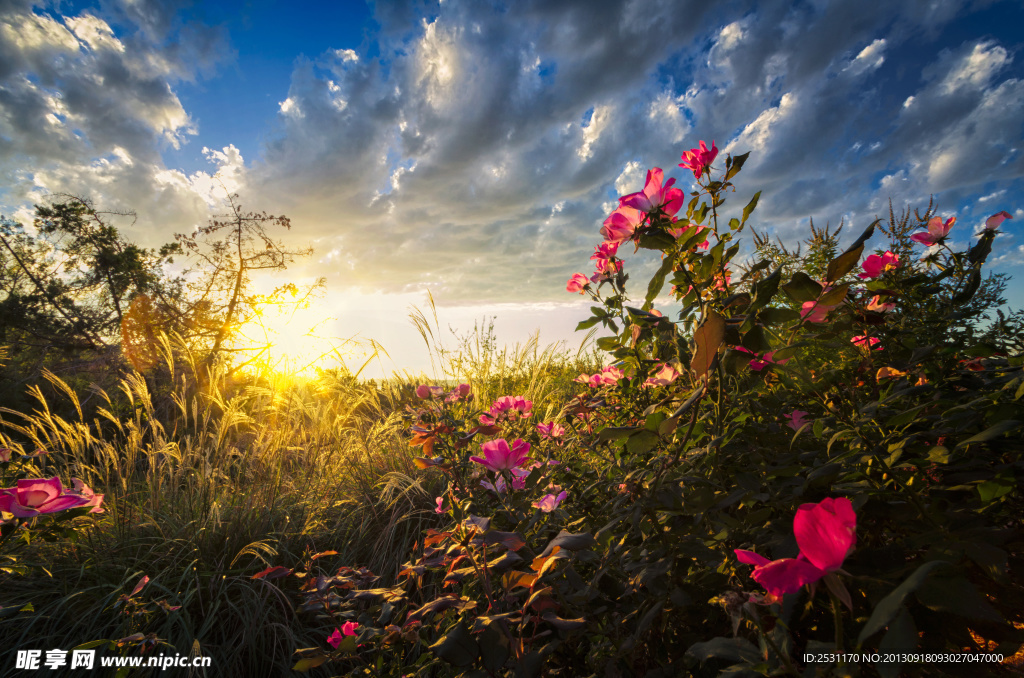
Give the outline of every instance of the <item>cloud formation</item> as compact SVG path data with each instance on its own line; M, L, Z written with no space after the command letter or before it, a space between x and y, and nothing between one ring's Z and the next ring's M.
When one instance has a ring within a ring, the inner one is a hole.
M972 34L962 28L986 3L901 0L864 12L863 3L845 0L830 3L734 2L716 5L649 0L485 3L451 0L441 3L377 3L374 40L356 49L344 44L296 62L288 92L270 92L280 111L260 158L243 159L235 147L202 151L216 168L191 175L162 164L160 149L202 141L202 121L193 120L175 93L176 83L209 73L228 50L216 29L180 22L173 4L133 2L67 17L17 4L0 12L0 167L11 204L51 191L89 192L109 207L133 207L152 223L181 229L202 221L216 203L219 183L241 192L245 206L291 216L297 240L314 241L321 253L313 266L333 287L402 294L430 287L440 304L568 302L564 281L576 270L586 271L599 228L618 194L639 190L647 168L659 166L688 186L687 172L677 167L680 153L704 139L731 153L752 152L735 201L763 189L755 224L786 239L800 238L805 220L864 223L886 210L888 197L916 204L937 192L941 207L968 220L1002 208L1013 210L1022 195L1024 81L1011 44L980 28Z

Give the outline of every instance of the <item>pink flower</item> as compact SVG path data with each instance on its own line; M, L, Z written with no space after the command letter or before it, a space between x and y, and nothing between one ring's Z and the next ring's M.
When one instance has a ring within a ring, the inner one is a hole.
M802 307L799 315L808 322L813 323L822 323L826 321L828 313L836 307L836 305L829 305L821 304L818 300L803 302Z
M620 243L631 238L636 229L643 221L644 213L634 208L620 205L603 223L600 233L605 237L606 241Z
M445 398L445 402L448 403L455 402L467 396L471 389L470 384L460 384L449 392Z
M683 191L678 188L671 188L676 179L670 179L663 186L663 171L659 168L654 168L648 171L644 189L639 192L620 197L620 205L634 208L642 212L650 213L662 209L669 217L677 213L682 206L685 198Z
M679 377L679 373L670 365L666 363L661 365L652 377L648 378L643 384L643 386L665 386L671 384Z
M48 480L40 479L18 479L16 486L11 488L0 488L0 510L11 513L20 518L31 518L42 514L53 513L90 504L92 497L86 497L73 493L66 493L58 477L54 477Z
M789 558L772 561L752 551L737 549L735 551L738 561L756 566L751 574L752 578L764 587L767 592L775 596L780 596L798 591L804 585L818 581L825 573L806 560L799 558L794 559Z
M595 253L590 258L591 260L600 259L609 259L615 256L620 243L610 241L606 241L595 248Z
M881 303L879 295L875 295L866 307L867 311L882 312L886 312L895 308L895 303Z
M599 375L603 384L615 386L619 380L623 379L625 375L621 369L613 365L604 367Z
M802 555L815 566L826 573L838 570L847 556L852 552L856 541L856 516L849 498L827 498L816 504L807 503L800 506L794 519L794 534Z
M443 514L446 512L443 508L443 497L436 497L436 504L435 513L439 514Z
M418 398L424 399L438 397L443 394L444 390L441 386L418 385L415 392Z
M326 642L334 648L337 649L343 639L342 635L339 629L337 627L332 634L327 638Z
M546 513L550 513L552 511L567 497L567 491L561 491L557 496L553 494L548 494L536 501L532 502L532 506Z
M581 374L573 380L576 382L585 384L593 388L595 388L603 385L603 381L600 374L589 375Z
M766 367L772 364L778 364L783 365L792 358L785 358L777 361L773 359L776 351L770 351L761 356L742 346L736 346L735 349L742 352L748 353L754 356L748 363L750 369L757 372L761 371Z
M588 285L590 281L583 273L575 273L569 280L566 287L568 292L584 294L584 287Z
M707 148L703 140L699 142L699 148L694 148L686 152L682 156L683 162L678 165L684 167L693 171L695 178L699 180L701 176L705 171L709 171L711 164L719 153L713 140L711 149Z
M496 419L507 418L512 419L518 416L527 417L531 414L533 403L521 396L503 396L494 401L488 413Z
M72 478L74 490L67 490L68 495L77 495L87 500L83 506L92 506L90 513L95 514L103 513L106 511L100 506L105 495L101 494L95 494L84 482L77 478Z
M999 227L1003 221L1014 218L1006 211L1001 211L987 218L985 225L985 230L993 230Z
M946 237L957 217L950 217L947 221L943 223L940 217L934 217L927 223L927 233L918 233L911 236L911 240L930 247L934 245Z
M343 624L341 628L342 632L345 636L352 636L356 635L356 630L359 626L359 624L351 621Z
M11 450L7 448L0 448L0 462L9 462L11 458Z
M550 424L542 423L538 423L537 430L542 438L555 438L563 436L565 433L564 427L554 422Z
M887 250L883 255L872 254L861 264L864 272L858 275L862 279L876 278L883 273L898 269L899 263L898 256Z
M853 549L856 541L856 517L849 498L827 498L817 504L803 504L799 508L794 519L794 535L801 552L796 560L790 558L771 561L753 552L739 549L735 550L738 561L756 566L751 576L771 594L778 596L797 591L804 585L816 582L826 575L839 570L845 559Z
M858 347L866 349L870 347L877 351L883 350L883 347L879 345L881 341L877 338L873 337L868 337L864 335L859 335L851 338L851 342Z
M786 425L794 430L798 430L808 422L805 418L808 412L798 410L794 410L791 414L783 415L791 420Z
M510 470L520 466L527 460L530 444L520 439L515 440L511 447L505 439L496 439L483 444L481 448L484 453L484 458L474 456L469 459L480 464L494 472L499 472L503 470Z
M535 468L540 465L536 462L528 468L514 468L509 470L512 476L512 486L514 490L520 490L524 489L526 480L533 468ZM481 481L480 485L486 489L502 494L506 491L507 486L504 477L498 476L495 483L487 481Z
M724 280L721 273L721 272L715 274L713 278L714 283L713 288L719 290L726 290L731 280L731 272L727 270L724 275Z

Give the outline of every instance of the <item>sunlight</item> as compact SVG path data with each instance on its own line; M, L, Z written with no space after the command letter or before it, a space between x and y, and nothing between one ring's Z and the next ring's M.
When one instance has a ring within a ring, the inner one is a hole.
M257 315L239 329L235 345L242 349L242 361L251 361L248 371L267 369L284 375L310 378L316 375L316 370L342 366L355 344L355 340L333 336L333 323L337 318L332 316L323 299L312 299L306 306L270 305L260 306Z

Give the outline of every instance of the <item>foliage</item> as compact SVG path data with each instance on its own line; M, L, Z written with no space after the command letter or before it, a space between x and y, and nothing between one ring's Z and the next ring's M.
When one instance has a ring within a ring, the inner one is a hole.
M967 252L952 251L943 240L920 263L912 260L906 224L889 219L890 247L864 258L876 221L842 254L829 231L814 232L809 256L773 266L769 259L757 260L733 283L731 263L758 196L724 226L718 217L746 156L728 157L721 180L698 164L699 189L687 200L654 169L643 192L624 197L606 226L594 276L574 275L567 287L597 301L581 330L599 325L614 333L597 341L617 363L579 379L588 389L533 432L521 398L499 398L486 411L439 387L421 386L422 404L412 410L412 445L423 449L418 465L448 477L448 489L436 501L450 522L427 534L395 585L384 586L370 573L300 571L304 609L331 623L356 622L360 631L335 647L300 650L296 669L307 669L332 661L347 675L752 675L928 672L923 659L848 663L852 652L951 653L994 651L1011 657L1024 641L1020 613L1024 592L1011 573L1021 566L1021 446L1012 434L1024 425L1022 354L1006 352L1021 341L1009 325L990 330L984 343L974 325L998 298L998 278L983 303L974 304L997 229L987 228ZM619 242L662 252L662 265L635 303L627 294L628 277L617 254ZM845 502L849 523L812 527L794 515ZM684 307L675 322L652 308L667 283ZM821 550L847 528L840 552ZM565 428L557 446L549 436L552 425ZM914 226L928 226L934 218L930 208Z
M1013 656L1024 643L1021 430L1024 425L1024 355L1020 313L990 316L1006 283L982 272L1002 220L991 221L964 252L951 249L945 236L954 223L928 211L875 221L842 253L837 231L813 229L807 255L766 247L745 267L736 261L759 196L734 210L730 198L747 155L730 156L716 173L717 149L703 144L682 156L700 188L688 195L652 168L642 191L625 196L605 223L594 275L574 274L566 290L589 295L595 304L579 328L605 331L596 343L612 364L551 351L500 353L482 327L454 353L442 351L423 313L416 324L444 363L441 379L362 384L345 374L300 387L259 378L241 388L227 365L212 363L206 390L189 390L198 365L175 362L189 351L163 350L175 408L156 407L148 380L132 372L121 385L131 407L115 414L114 400L99 390L102 418L87 419L66 384L78 418L53 416L41 391L35 413L3 410L3 424L28 445L47 450L46 463L104 489L107 514L76 544L31 545L68 589L56 595L38 579L9 607L23 611L0 623L8 647L54 638L119 638L125 622L109 622L111 607L143 570L174 615L133 603L133 633L180 648L198 640L223 652L225 676L297 669L320 675L423 676L929 675L935 670L978 674L978 664L928 661L935 654ZM658 271L633 297L620 246L660 254ZM69 609L108 620L103 630L84 631ZM879 661L852 659L853 653L879 653ZM917 259L922 235L931 247Z

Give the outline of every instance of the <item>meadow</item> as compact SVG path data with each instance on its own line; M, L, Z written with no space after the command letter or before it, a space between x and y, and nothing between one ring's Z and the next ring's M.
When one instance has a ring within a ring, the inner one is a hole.
M485 324L448 351L426 313L414 317L441 375L368 380L339 369L301 380L211 357L226 339L207 303L192 335L150 331L144 352L125 329L121 367L93 381L42 370L14 406L1 408L0 643L6 672L20 650L79 647L118 657L173 652L212 657L206 675L528 676L1019 675L1024 637L1023 533L1024 315L1000 310L1007 278L982 272L1008 214L994 213L962 252L947 245L956 221L934 210L889 212L840 252L840 230L813 228L801 251L754 233L754 257L740 263L740 241L759 196L732 210L733 180L747 156L720 158L702 143L682 156L701 189L686 195L654 167L642 191L624 196L601 230L594 275L574 274L565 288L595 303L578 330L602 334L593 345L499 348ZM659 270L639 285L626 273L630 247L660 254ZM211 280L242 279L242 259L216 265ZM655 309L668 296L682 311Z

